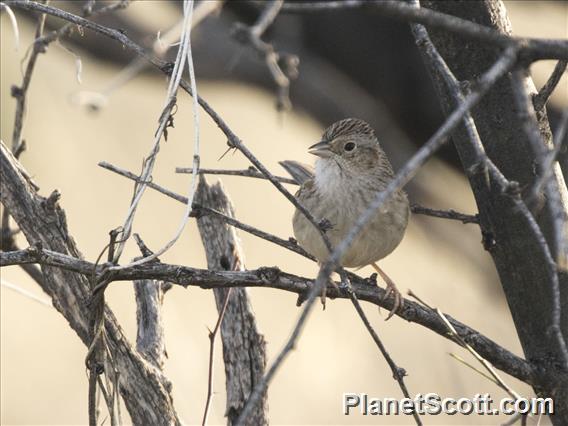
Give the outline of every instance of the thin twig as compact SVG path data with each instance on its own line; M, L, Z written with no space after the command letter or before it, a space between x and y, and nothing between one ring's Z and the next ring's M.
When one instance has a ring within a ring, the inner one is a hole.
M403 394L406 398L411 399L409 392L404 381L404 377L406 376L406 371L395 363L377 333L372 326L360 304L355 293L354 293L350 283L346 277L342 277L342 283L345 287L350 299L366 328L392 371L393 377L397 382ZM412 414L417 425L422 425L422 421L415 409Z
M451 335L455 337L455 341L471 353L478 362L489 372L490 376L479 370L454 354L449 354L488 379L492 381L508 393L513 398L516 400L520 399L520 395L504 382L504 380L500 377L491 364L469 345L457 332L444 313L438 308L433 308L424 302L416 295L413 292L411 295L433 312L435 312L443 321Z
M248 168L250 169L240 170L218 169L212 169L200 168L199 173L202 174L221 175L236 176L240 176L260 179L267 180L266 176L265 176L253 167ZM292 184L297 185L297 183L294 179L285 177L275 176L275 179L282 183ZM190 173L192 169L181 167L176 167L176 173Z
M533 103L535 111L540 111L546 104L549 98L554 90L558 84L568 65L568 61L564 60L557 61L557 63L550 77L537 94L533 96Z
M483 371L479 368L473 365L458 355L450 352L448 355L453 358L457 361L466 366L474 371L478 374L495 384L499 386L498 382L492 377Z
M213 377L214 369L213 367L215 351L215 339L219 331L226 312L230 297L232 293L232 288L229 288L226 294L221 311L220 312L214 329L209 333L210 347L209 359L208 374L208 387L205 407L202 422L202 426L206 426L213 393Z
M11 5L24 9L41 11L77 24L102 34L114 40L119 41L122 45L143 57L163 72L168 73L168 67L166 63L148 55L146 51L127 37L122 32L108 28L72 14L55 8L31 2L22 2L14 0L5 0ZM306 217L318 230L322 231L322 227L302 204L279 183L275 178L258 160L211 107L206 101L198 97L200 105L209 115L228 139L229 146L240 150L262 174L266 176L273 184L299 211L303 213ZM524 40L524 44L516 47L524 52L529 46L538 45L541 41L534 39L532 45L530 40ZM545 47L552 50L557 49L558 40L551 40ZM188 83L182 80L180 84L184 90L191 94L191 88ZM516 56L510 53L517 52L517 48L506 49L506 57ZM325 234L321 231L323 240L329 248L331 247ZM443 14L435 14L444 17L448 16ZM487 29L481 26L475 26L485 30ZM413 11L411 15L417 12Z
M107 409L110 415L111 426L118 426L117 417L114 409L115 399L115 393L109 394L107 390L108 384L109 386L108 379L106 385L102 380L100 376L97 379L98 388L103 396L104 399L107 406Z
M93 91L79 91L73 95L73 101L82 106L87 106L92 109L97 110L106 105L109 96L115 91L137 76L149 65L147 60L141 57L136 57L99 90ZM152 52L159 58L163 58L171 47L180 40L181 32L183 25L184 17L178 23L163 34L158 33L156 39L152 45ZM220 11L224 4L225 0L217 0L215 1L201 1L195 5L191 25L193 30L209 15Z
M75 25L71 23L63 26L63 27L44 36L42 35L45 23L45 16L48 11L43 11L38 18L38 25L36 29L35 36L29 59L26 66L22 83L19 87L12 87L12 94L17 100L12 141L12 151L15 151L22 142L22 136L23 121L26 105L26 98L34 69L39 54L45 52L50 43L57 40L61 37L68 35L73 31ZM92 13L92 15L98 15L114 11L123 8L128 4L128 0L120 0L115 3L106 6ZM35 3L44 8L59 10L46 5ZM21 7L22 3L17 3L12 6ZM85 12L85 16L89 16L90 12Z
M411 207L411 213L425 215L433 217L460 221L465 224L472 223L478 224L479 220L477 215L473 215L457 212L454 209L444 210L433 209L414 204ZM200 169L200 174L239 176L262 179L268 179L252 167L244 170L214 169ZM298 182L291 178L276 176L275 177L279 182L298 185ZM176 167L176 173L189 173L191 169L180 167ZM99 165L104 167L101 162Z
M123 232L122 240L116 247L113 262L117 263L123 250L125 243L130 236L135 214L140 201L144 193L151 175L158 154L161 141L163 135L167 140L167 127L172 126L172 112L177 101L176 95L182 76L188 56L188 52L190 40L191 21L193 1L190 0L191 6L187 12L188 0L184 1L184 19L182 35L182 40L178 48L177 55L171 75L164 105L159 120L159 124L154 136L152 147L149 155L145 158L140 176L140 183L135 185L133 197L122 228ZM137 262L150 261L160 255L172 245L167 245L163 249L158 251L151 256ZM182 233L179 229L177 234ZM185 214L184 220L188 217ZM180 227L183 228L183 221Z
M9 282L4 279L0 280L0 285L5 288L7 288L26 297L27 298L47 307L53 307L49 299L40 297L29 291L15 284Z
M37 59L39 54L45 52L46 45L44 45L40 39L42 35L45 23L46 15L45 13L41 13L38 17L38 22L36 28L34 40L29 59L27 63L22 82L20 86L12 86L12 95L16 100L16 107L12 137L12 151L15 152L21 143L21 137L25 111L26 107L27 94Z
M312 13L340 11L351 9L360 8L368 5L368 0L336 0L334 1L331 0L327 1L296 2L288 1L282 6L282 12L289 13L307 13L314 12Z
M451 133L460 123L463 118L481 99L499 78L511 69L515 63L517 51L514 47L506 50L488 71L480 77L477 89L469 94L447 119L439 129L407 163L396 175L384 191L378 193L366 211L361 215L343 240L335 249L327 262L329 274L333 270L332 266L336 264L368 221L373 217L375 213L389 198L393 193L403 187L424 163L444 144Z
M276 18L284 2L283 0L270 0L266 5L256 23L250 27L240 23L235 24L233 31L233 35L238 42L251 46L260 55L264 58L268 69L274 81L278 87L277 108L279 110L289 109L291 105L289 95L290 77L295 77L297 74L298 58L294 55L285 54L278 52L274 49L273 45L262 40L261 36ZM282 68L281 62L287 65L284 71Z
M441 210L433 209L418 205L414 204L411 207L411 212L414 214L419 214L433 217L446 219L459 221L465 224L473 223L474 224L479 224L479 219L478 215L471 215L458 212L452 209L446 210Z
M316 259L307 252L293 240L286 240L266 232L228 216L218 211L194 202L191 216L212 215L221 219L228 224L251 234L285 248L312 260ZM187 203L187 198L162 187L154 182L149 182L148 187L157 191L167 196L185 204ZM139 176L133 173L129 172L103 161L99 163L99 166L135 181L138 181Z
M568 270L568 248L565 241L568 237L568 218L565 213L562 199L557 186L552 178L554 171L549 171L545 169L550 151L544 143L535 111L526 87L525 81L529 76L529 72L527 68L522 68L514 71L511 76L511 80L517 112L523 124L523 129L532 148L536 163L538 175L543 176L550 174L548 178L545 178L542 187L551 210L553 233L554 237L552 250L554 259L560 269Z
M510 396L516 400L520 399L521 397L518 393L508 386L494 369L492 365L488 361L482 357L466 342L458 335L455 329L445 316L440 310L441 309L436 308L436 312L440 317L449 330L463 347L469 351L476 359L490 374L499 386L500 387L507 392Z
M266 389L273 376L295 344L298 337L313 306L316 296L321 290L338 264L341 257L349 247L362 229L394 192L401 189L417 172L420 167L440 148L454 129L461 121L464 115L481 100L483 96L498 79L512 68L516 61L517 55L517 48L508 48L488 71L480 78L477 90L469 94L464 101L455 110L438 130L417 152L395 176L384 191L378 193L365 212L361 215L340 244L335 247L327 261L321 267L315 284L311 290L303 310L287 342L260 383L255 388L238 420L237 424L243 424L252 409Z

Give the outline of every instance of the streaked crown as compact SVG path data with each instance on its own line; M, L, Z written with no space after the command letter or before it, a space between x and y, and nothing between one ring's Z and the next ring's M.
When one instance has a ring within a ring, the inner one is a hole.
M336 122L329 126L323 133L322 140L330 142L338 137L357 136L367 136L370 138L376 138L373 128L366 122L360 119L348 118Z

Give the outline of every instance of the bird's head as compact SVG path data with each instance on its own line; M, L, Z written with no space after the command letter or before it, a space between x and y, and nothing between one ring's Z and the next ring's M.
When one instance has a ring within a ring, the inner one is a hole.
M380 146L378 141L372 128L368 123L360 119L348 118L334 123L325 130L322 136L322 140L309 148L309 153L318 156L318 166L323 167L338 167L342 170L354 173L373 173L379 167L385 163L386 157Z

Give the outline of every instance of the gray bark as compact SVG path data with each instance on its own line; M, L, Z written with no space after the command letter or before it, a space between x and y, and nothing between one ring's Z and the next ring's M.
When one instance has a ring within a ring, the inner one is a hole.
M136 315L137 319L137 335L136 346L139 353L149 362L162 371L166 357L165 341L161 310L163 302L165 283L157 280L136 280L134 283L135 296L137 305Z
M568 424L568 372L562 361L562 349L551 331L551 313L554 307L547 263L537 239L523 216L515 208L510 196L503 194L495 184L487 186L483 176L468 173L479 210L484 245L493 258L499 275L525 356L541 373L534 390L538 395L555 399L555 415L551 417L554 424ZM501 79L473 111L473 116L487 155L510 181L518 183L521 191L530 188L537 177L534 166L536 156L529 137L523 129L523 119L515 108L515 100L511 80L508 76ZM475 84L475 79L497 59L500 51L491 44L470 40L442 31L431 31L432 40L458 79ZM511 30L504 6L500 1L425 1L424 6L438 11L470 20L510 35ZM556 249L553 222L554 214L567 217L566 187L561 174L556 171L552 175L554 190L562 197L561 211L556 211L550 200L545 200L544 207L536 213L536 219L553 253ZM476 162L476 155L464 127L454 133L453 139L465 170L469 171ZM568 339L568 274L559 270L561 317L561 329L564 339ZM537 115L541 135L546 144L550 144L552 139L546 112ZM449 93L438 80L436 85L446 111L452 111L454 104ZM526 84L533 84L527 79Z
M245 288L233 288L230 297L221 326L221 333L226 379L227 401L226 413L228 425L232 425L238 418L255 385L262 379L266 365L265 343L263 335L259 333ZM240 240L235 229L213 215L205 215L198 217L197 223L205 249L209 270L225 270L244 271L244 260ZM195 202L221 212L227 216L234 217L234 209L221 184L209 185L205 178L201 175ZM247 420L247 425L268 425L266 394ZM229 289L216 288L214 292L217 308L220 313Z
M22 167L12 155L4 144L0 141L0 200L24 234L30 245L41 245L43 248L66 254L82 259L82 256L68 231L64 212L57 203L58 195L56 191L47 199L39 195ZM125 337L112 312L108 307L104 307L105 328L107 340L118 374L118 380L121 394L134 424L170 425L179 423L169 391L169 383L161 373L142 358ZM63 315L85 344L89 346L89 305L91 294L88 281L83 274L72 272L61 268L41 265L45 285L43 289L51 296L54 307Z

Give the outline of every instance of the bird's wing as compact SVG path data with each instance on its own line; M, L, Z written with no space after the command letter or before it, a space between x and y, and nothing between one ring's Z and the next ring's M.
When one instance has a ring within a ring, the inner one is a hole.
M291 176L297 183L301 185L308 180L312 179L314 176L314 170L312 166L308 165L295 161L289 160L278 162Z

